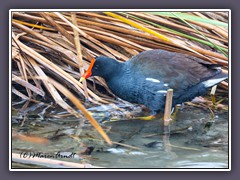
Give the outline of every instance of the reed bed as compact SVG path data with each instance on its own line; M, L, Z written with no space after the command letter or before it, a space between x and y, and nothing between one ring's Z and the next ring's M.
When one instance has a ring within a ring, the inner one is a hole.
M198 57L209 62L222 65L224 70L228 71L228 12L163 12L12 12L12 93L23 99L33 101L53 101L64 109L78 117L79 115L74 108L65 101L65 97L59 89L59 86L52 82L57 82L68 89L78 99L82 100L86 99L92 103L97 104L103 104L114 102L113 96L102 78L91 78L88 82L80 83L79 80L81 76L88 67L91 59L96 56L103 55L118 59L120 61L126 61L133 56L143 51L153 49L162 49L175 52L187 54ZM222 93L228 93L228 82L222 82L220 85Z

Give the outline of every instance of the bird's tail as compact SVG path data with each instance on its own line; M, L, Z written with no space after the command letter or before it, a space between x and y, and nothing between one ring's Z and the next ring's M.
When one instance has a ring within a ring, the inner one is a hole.
M211 87L219 83L228 78L228 72L221 69L220 72L221 70L221 72L214 76L212 78L202 82L203 83L205 87Z

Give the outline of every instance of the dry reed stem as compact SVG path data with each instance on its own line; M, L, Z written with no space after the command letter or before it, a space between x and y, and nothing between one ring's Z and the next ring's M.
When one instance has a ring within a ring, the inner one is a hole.
M77 52L78 61L79 65L79 71L81 77L84 73L83 63L83 59L81 49L80 41L78 32L74 29L73 28L74 36L74 40ZM89 99L89 97L87 91L87 85L85 80L83 83L84 94L87 99ZM75 13L71 13L73 25L77 26L76 14Z
M212 31L214 31L222 36L226 39L228 39L228 32L227 34L226 29L223 29L217 26L209 24L192 21L188 21L190 22L202 27L203 27ZM208 18L206 16L198 12L195 12L195 14L196 14L200 17Z
M54 19L47 14L43 12L38 13L43 17L54 27L64 36L72 43L74 44L74 37L67 32L62 26L55 21L54 20Z
M29 89L31 90L37 94L41 96L45 96L45 92L33 85L17 76L13 74L12 75L12 81L13 81L25 87L27 88L25 89Z
M74 61L77 61L77 58L75 54L70 51L67 50L61 47L56 43L47 38L39 33L31 29L26 27L26 26L13 22L12 23L13 25L32 35L38 38L38 39L42 40L46 43L47 43L53 47L51 48L53 48L59 52L65 54L66 56Z
M12 138L21 139L19 140L30 142L42 144L45 144L49 142L50 141L46 138L34 136L21 134L22 133L17 133L13 131L12 134Z
M145 19L150 20L150 21L155 22L176 28L184 31L188 33L191 33L196 34L196 31L186 26L175 23L169 20L169 18L164 18L160 16L156 16L151 14L147 14L147 15L143 13L135 12L130 12L128 13ZM216 36L214 36L211 34L205 32L201 32L207 37L213 38L217 38L218 40L222 40Z
M29 100L30 98L19 91L12 87L12 93L13 93L25 100Z
M71 18L66 18L61 14L57 12L54 12L55 14L70 26L78 32L80 33L80 35L87 39L88 39L92 42L100 47L104 48L105 49L109 52L110 52L112 57L115 57L112 55L116 54L120 54L118 52L109 47L105 45L99 41L93 38L83 31L81 30L70 22L67 20Z

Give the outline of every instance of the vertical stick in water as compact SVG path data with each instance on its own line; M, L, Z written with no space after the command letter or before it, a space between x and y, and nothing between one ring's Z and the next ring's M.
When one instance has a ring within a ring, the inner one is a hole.
M163 121L164 119L164 126L168 126L170 122L171 118L172 102L173 93L173 89L168 89L166 97L166 101L165 105L164 116Z
M173 89L169 89L167 92L165 106L164 115L163 122L164 120L163 133L163 144L165 151L170 153L171 152L170 141L169 143L170 127L171 113L172 105Z

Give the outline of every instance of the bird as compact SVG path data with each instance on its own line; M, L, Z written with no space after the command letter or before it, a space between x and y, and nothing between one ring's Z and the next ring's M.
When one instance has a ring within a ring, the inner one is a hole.
M173 89L172 107L179 104L189 101L198 96L204 95L209 88L228 78L228 74L223 71L219 65L210 63L194 56L158 49L154 49L141 52L125 62L121 62L109 57L103 56L99 56L91 60L90 66L80 79L82 81L92 76L98 76L103 78L111 91L119 98L129 102L143 105L150 109L152 116L164 111L167 89Z

